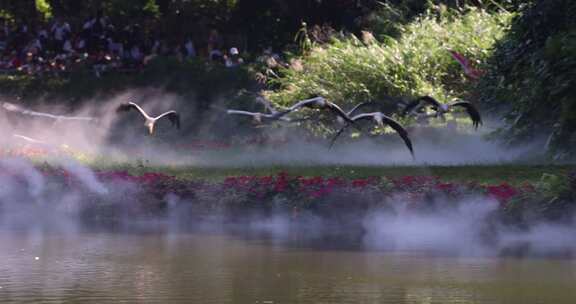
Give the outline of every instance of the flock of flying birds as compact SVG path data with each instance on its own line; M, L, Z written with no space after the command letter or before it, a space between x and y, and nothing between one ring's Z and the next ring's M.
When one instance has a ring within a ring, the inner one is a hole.
M322 97L316 97L300 101L288 108L280 110L274 108L270 102L263 97L259 97L259 102L263 104L268 113L258 112L252 112L237 110L226 110L229 115L236 115L251 116L255 124L264 124L277 121L286 122L298 122L309 118L300 119L296 120L287 116L291 113L303 108L319 109L331 112L335 117L343 126L339 129L331 140L330 147L332 147L338 137L350 126L362 131L356 122L363 121L373 121L377 126L382 127L388 126L396 132L402 139L414 158L414 153L413 146L406 129L397 121L380 111L355 114L365 107L376 105L372 101L360 103L347 112L335 104ZM401 113L402 117L410 115L415 116L419 119L438 118L445 120L445 114L457 108L463 108L470 118L475 129L477 129L482 123L482 119L480 114L476 107L471 103L466 101L460 101L447 104L443 104L432 97L428 96L423 96L413 100L405 105ZM433 113L427 115L426 108L432 109Z
M58 115L30 110L14 104L6 102L2 102L2 107L5 113L10 117L10 114L15 114L21 117L36 119L46 119L54 125L65 122L80 122L97 124L101 124L101 118L84 116L72 116ZM156 116L151 116L137 104L132 102L120 104L116 109L116 113L120 114L125 112L134 111L138 112L142 117L144 121L144 126L150 135L154 134L155 127L157 122L162 119L165 119L170 121L175 128L180 129L180 115L175 111L168 111ZM23 141L27 143L52 149L56 147L52 144L42 140L33 138L19 134L12 134L13 138Z
M229 115L238 115L251 117L254 123L259 125L277 122L300 122L312 118L293 118L288 115L303 108L317 109L331 113L341 126L339 130L331 140L330 147L332 147L338 137L350 126L362 131L357 122L362 121L371 121L381 128L387 126L393 129L401 138L413 157L414 155L413 146L407 131L399 122L379 111L359 113L361 109L375 104L375 102L364 102L357 105L347 112L334 103L329 101L323 97L318 97L302 100L287 108L277 109L265 98L258 96L256 100L264 105L266 112L252 112L229 109L225 111ZM444 115L455 108L463 108L471 119L474 128L478 128L482 121L479 111L470 102L462 101L447 104L443 104L429 96L424 96L415 99L405 105L401 116L413 115L419 118L440 118L444 119ZM150 135L154 134L155 124L162 119L168 119L175 128L180 129L180 115L175 111L169 111L156 116L151 116L137 104L133 102L120 104L116 109L117 113L136 111L141 114L144 121L144 125ZM52 120L56 123L66 121L78 121L98 123L99 119L95 117L63 116L29 110L14 104L5 102L1 105L6 112L19 114L24 116L46 118ZM42 142L22 135L14 134L15 137L34 143ZM427 114L426 108L432 109L433 114Z

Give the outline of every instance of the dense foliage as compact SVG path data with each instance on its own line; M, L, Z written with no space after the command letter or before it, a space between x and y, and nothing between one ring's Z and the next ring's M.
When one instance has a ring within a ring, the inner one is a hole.
M463 13L436 5L426 13L404 26L398 27L400 36L394 39L382 35L383 40L376 39L369 32L364 32L361 38L351 35L342 36L334 35L329 43L315 45L301 57L293 59L291 66L281 71L282 77L272 80L279 84L280 90L271 93L270 97L278 104L285 105L302 98L317 94L327 97L345 107L350 107L356 102L370 100L393 102L388 96L411 97L422 95L430 95L444 101L454 98L466 97L471 85L470 81L465 78L459 65L450 55L449 50L455 50L480 63L485 61L491 54L491 47L503 36L512 15L506 12L489 13L484 10L471 7Z
M369 21L372 12L388 4L400 8L405 14L407 20L425 11L427 3L442 4L454 8L469 5L491 9L499 7L514 8L523 0L434 0L430 1L412 0L340 0L336 1L316 0L174 0L86 0L82 1L72 0L0 0L0 16L16 23L27 23L31 25L50 20L54 17L64 17L73 25L79 26L88 18L92 16L99 10L112 19L113 23L122 26L139 22L147 31L162 32L175 36L193 34L199 40L204 39L208 29L213 26L228 34L242 36L248 49L254 51L270 45L280 48L292 42L293 36L302 21L312 24L328 24L334 28L357 32Z
M562 158L576 151L576 71L576 2L568 0L547 0L537 1L514 20L511 30L506 35L497 45L493 56L490 61L491 71L478 87L482 102L507 113L507 126L501 130L501 135L512 143L529 140L541 134L549 138L548 147L558 158Z

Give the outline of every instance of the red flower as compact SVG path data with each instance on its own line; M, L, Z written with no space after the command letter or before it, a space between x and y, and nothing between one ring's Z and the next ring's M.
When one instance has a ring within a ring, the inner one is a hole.
M325 185L328 187L332 187L341 186L345 185L346 182L342 179L339 177L331 177L326 180Z
M330 190L326 188L321 188L315 191L310 192L309 195L311 198L316 199L320 198L330 193Z
M272 176L264 176L259 178L259 184L262 185L269 185L273 183L274 181Z
M436 185L436 189L442 191L447 192L451 192L455 190L455 185L452 183L439 183L437 184Z
M361 188L365 187L370 184L369 180L365 179L356 179L352 181L352 186L355 187L361 187Z
M499 201L503 203L507 202L508 200L518 194L519 192L518 190L506 183L502 183L502 184L495 186L487 186L486 188L488 192L489 195L495 198Z

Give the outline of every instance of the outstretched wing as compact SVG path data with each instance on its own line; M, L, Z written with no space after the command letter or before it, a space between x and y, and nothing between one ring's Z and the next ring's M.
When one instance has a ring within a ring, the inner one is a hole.
M479 112L475 106L469 102L468 102L462 101L464 102L457 102L450 105L450 107L461 107L465 108L466 111L470 117L473 123L474 128L476 129L481 125L483 124L480 113Z
M3 104L3 108L8 111L13 112L19 113L24 115L40 117L44 117L56 120L60 117L51 114L38 112L26 109L14 104L5 102Z
M170 111L166 112L157 117L156 120L163 119L161 118L165 118L169 119L173 126L174 126L178 129L180 129L180 115L175 111Z
M351 118L350 118L354 123L359 120L373 119L374 118L373 113L366 113L364 114L360 114ZM330 146L329 146L331 149L335 142L339 137L348 127L352 125L353 124L346 124L344 127L340 128L333 138L331 139Z
M347 122L353 124L355 124L354 120L353 120L337 105L331 102L329 102L327 101L326 103L329 110L333 113L342 118Z
M227 110L226 113L230 115L243 115L250 116L254 116L258 113L245 111L239 110Z
M319 96L317 97L311 98L302 100L291 106L288 110L291 111L295 111L302 107L310 107L315 104L319 103L321 101L325 101L325 99L323 97Z
M354 113L355 112L361 108L367 106L367 105L371 105L376 104L372 101L366 101L368 102L363 102L358 104L355 106L350 110L346 113L350 118Z
M135 110L139 111L141 115L142 115L146 118L150 118L146 112L138 105L132 102L128 102L128 103L121 104L116 110L118 113L122 112L126 112L131 110Z
M405 128L401 126L398 122L391 118L392 117L387 116L380 112L376 112L374 113L365 113L357 115L351 118L353 121L366 120L371 119L369 120L374 120L378 121L378 118L381 118L381 123L390 126L393 130L397 132L402 139L409 150L414 159L414 154L413 147L412 143ZM330 147L334 144L335 141L348 126L345 126L339 130L332 140Z
M413 158L414 158L414 154L413 147L412 143L405 128L392 118L382 114L382 123L387 125L397 132L397 133L402 139L409 150Z
M91 122L98 121L98 119L94 117L70 116L65 116L57 115L46 113L39 112L26 109L14 104L4 102L2 106L6 110L10 112L14 112L29 116L49 118L55 120L56 122L61 121L67 120L80 121L84 121Z

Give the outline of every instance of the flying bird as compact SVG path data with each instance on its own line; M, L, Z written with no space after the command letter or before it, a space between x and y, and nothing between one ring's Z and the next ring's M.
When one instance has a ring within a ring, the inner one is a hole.
M58 152L60 148L56 145L49 143L48 142L36 139L26 136L18 134L12 134L13 138L20 142L21 143L26 145L27 146L31 146L40 148L44 149L48 152Z
M433 98L429 96L424 96L418 98L411 102L407 104L403 111L403 116L409 114L413 114L419 111L425 107L430 106L435 113L432 117L442 117L444 120L444 115L448 112L456 107L460 107L464 108L472 121L474 128L477 129L483 123L479 112L474 105L469 102L464 101L460 101L448 104L443 104Z
M330 111L334 114L341 118L345 121L351 124L356 125L354 121L337 105L329 101L324 98L319 96L313 98L302 100L287 109L288 112L296 111L303 107L315 109L326 109Z
M368 102L363 102L359 103L353 107L353 108L346 112L344 113L349 117L350 117L357 111L361 108L362 108L369 105L375 105L376 103L372 101L366 101ZM339 123L343 125L347 123L346 122L341 116L337 116L337 119Z
M55 115L53 114L45 113L29 110L14 104L5 102L1 105L5 110L10 112L17 113L28 116L33 117L38 117L51 119L56 122L69 121L79 121L99 123L99 119L95 117L70 116Z
M260 92L255 92L243 89L239 92L238 96L243 95L248 95L253 97L255 102L263 106L264 108L264 112L268 112L272 114L278 112L278 111L272 102L268 99Z
M166 118L178 129L180 129L180 115L175 111L169 111L162 114L158 116L154 117L149 116L140 106L133 102L129 102L120 105L117 109L117 113L125 112L133 110L136 110L144 117L145 121L144 125L148 130L150 135L153 135L154 131L154 127L156 123L159 119Z
M414 159L414 154L413 147L412 143L408 135L408 133L398 122L386 115L381 112L374 112L368 113L359 114L350 118L354 122L362 120L373 120L378 126L383 127L386 125L392 128L402 139L409 150ZM331 142L330 147L332 147L336 140L350 124L348 124L340 129L332 139Z
M290 111L275 112L270 114L258 112L253 112L238 110L232 110L230 109L225 112L230 115L238 115L251 116L255 124L261 124L270 123L275 121L294 122L294 120L284 116L290 112Z
M257 94L255 98L255 100L256 102L261 104L264 106L265 110L272 114L280 112L276 109L276 108L272 103L272 102L260 94Z
M12 134L14 138L16 138L23 141L27 143L40 145L45 146L51 145L50 144L44 141L39 140L28 137L23 135L17 134Z
M484 71L474 68L471 63L470 60L461 54L455 51L451 50L449 50L449 51L451 55L460 65L464 71L465 75L472 79L476 80L480 78L484 73Z

